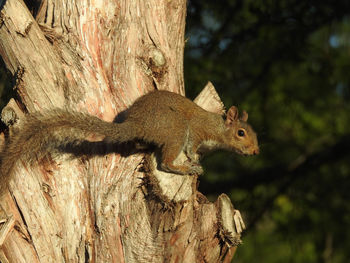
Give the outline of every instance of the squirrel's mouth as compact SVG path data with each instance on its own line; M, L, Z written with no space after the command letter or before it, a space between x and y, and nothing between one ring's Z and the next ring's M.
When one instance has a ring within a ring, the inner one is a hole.
M235 152L241 155L247 156L250 155L255 155L259 154L259 149L252 149L252 150L244 148L245 149L235 149Z
M235 152L241 155L248 155L248 154L244 152L240 149L235 149Z

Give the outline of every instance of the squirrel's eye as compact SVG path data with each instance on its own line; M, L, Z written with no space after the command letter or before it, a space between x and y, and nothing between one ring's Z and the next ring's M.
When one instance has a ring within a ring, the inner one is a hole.
M237 135L241 137L245 136L245 134L244 130L240 129L239 129L237 134L239 134Z

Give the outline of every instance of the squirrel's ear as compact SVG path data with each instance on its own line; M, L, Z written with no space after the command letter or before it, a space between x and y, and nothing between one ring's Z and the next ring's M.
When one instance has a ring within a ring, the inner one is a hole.
M248 113L245 111L244 110L240 119L241 120L245 122L247 122L248 118Z
M238 120L238 111L237 107L233 106L227 111L225 124L227 125L231 125L233 122Z

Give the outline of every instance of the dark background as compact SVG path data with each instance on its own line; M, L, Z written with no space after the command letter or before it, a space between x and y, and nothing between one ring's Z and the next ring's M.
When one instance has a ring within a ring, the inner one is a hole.
M185 60L185 76L187 97L194 98L210 79L213 83L226 106L235 105L249 113L249 121L258 134L262 154L252 157L242 157L232 153L222 152L212 154L204 159L205 174L200 178L199 190L214 201L219 193L226 193L231 197L235 207L241 211L248 227L243 237L244 244L238 249L234 262L316 262L334 263L348 262L350 255L350 90L350 0L326 1L313 1L281 0L277 1L239 0L210 1L206 0L190 0L188 7ZM12 94L13 81L2 65L0 69L0 108L4 106Z
M273 1L241 0L210 1L205 0L191 0L188 7L187 24L187 42L185 56L185 76L188 95L193 98L209 80L213 82L226 106L235 105L249 113L249 121L258 133L262 154L252 157L239 157L234 154L222 153L214 154L204 159L205 174L201 179L200 190L214 200L222 192L229 194L236 208L242 212L248 228L243 237L244 244L238 249L234 262L333 262L349 262L350 252L350 90L350 1L308 1L286 0Z

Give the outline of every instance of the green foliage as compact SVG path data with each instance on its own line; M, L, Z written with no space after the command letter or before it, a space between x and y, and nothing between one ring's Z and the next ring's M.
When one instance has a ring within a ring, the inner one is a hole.
M212 81L226 105L236 105L249 112L249 121L257 131L261 147L261 155L252 157L238 157L233 154L219 153L205 158L205 174L201 180L200 189L213 200L222 192L230 193L234 204L244 215L248 228L243 244L239 249L234 262L345 262L349 255L350 238L348 227L350 220L349 190L350 184L350 102L350 1L279 1L227 0L218 2L191 0L188 7L187 42L185 57L185 75L187 92L193 97L200 91L208 80Z

